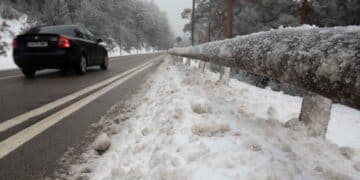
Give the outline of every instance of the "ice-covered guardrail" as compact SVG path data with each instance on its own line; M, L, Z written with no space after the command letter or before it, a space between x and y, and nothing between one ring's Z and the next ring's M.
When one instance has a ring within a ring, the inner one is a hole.
M170 49L168 53L174 55L203 60L211 63L245 70L254 73L264 75L283 82L291 84L303 89L320 94L331 99L335 102L339 102L360 109L360 26L337 27L331 28L321 28L309 26L303 26L295 28L285 28L241 36L231 39L213 42L191 47Z

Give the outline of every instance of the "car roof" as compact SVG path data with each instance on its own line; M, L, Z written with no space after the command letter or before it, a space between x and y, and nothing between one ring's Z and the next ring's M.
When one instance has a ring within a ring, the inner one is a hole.
M39 25L41 26L36 26L32 28L46 27L53 27L68 28L78 28L82 26L79 25Z
M22 34L37 34L41 33L58 34L62 34L70 36L75 36L74 31L75 29L79 29L82 27L79 25L43 25L39 26L36 26L29 29Z

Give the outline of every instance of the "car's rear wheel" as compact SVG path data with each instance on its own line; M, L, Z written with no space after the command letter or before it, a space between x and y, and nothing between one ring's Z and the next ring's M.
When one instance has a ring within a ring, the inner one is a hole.
M108 69L109 59L108 61L108 57L106 54L103 59L103 61L101 65L100 64L101 69L106 70Z
M63 77L64 76L66 75L68 70L67 69L66 67L61 67L60 69L60 73Z
M35 76L35 72L37 71L34 70L22 69L22 71L25 77L28 78L34 78Z
M79 75L82 75L86 73L87 67L87 60L85 56L83 55L81 58L80 62L77 64L76 70Z

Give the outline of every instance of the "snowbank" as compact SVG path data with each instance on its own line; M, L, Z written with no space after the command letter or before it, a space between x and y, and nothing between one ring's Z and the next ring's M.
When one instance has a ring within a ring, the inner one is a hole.
M18 19L11 19L13 20L4 19L0 16L0 44L3 48L3 54L0 53L0 70L3 69L10 69L17 68L15 64L13 63L12 52L12 41L15 36L22 32L24 28L28 26L27 20L27 16L22 16Z
M294 131L284 127L281 122L298 117L301 102L300 98L286 95L266 89L261 89L232 79L229 87L217 82L218 75L211 72L201 73L196 69L179 65L162 65L149 82L143 86L147 90L145 94L139 94L133 101L123 109L103 122L112 142L109 150L101 156L91 150L82 155L82 163L74 165L68 173L71 178L80 177L86 177L90 179L217 179L359 179L360 145L360 132L354 130L360 128L360 112L343 106L334 105L329 129L328 138L331 142L354 147L340 149L335 145L321 139L306 137L302 131Z
M143 54L152 53L157 52L151 48L149 49L147 49L143 48L139 50L133 49L129 52L127 52L124 50L120 51L120 46L118 45L116 45L115 48L109 51L109 57L124 56L130 55Z

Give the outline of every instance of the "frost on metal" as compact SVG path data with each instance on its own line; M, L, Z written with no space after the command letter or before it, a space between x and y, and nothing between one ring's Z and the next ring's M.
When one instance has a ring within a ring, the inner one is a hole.
M303 26L294 28L284 28L242 36L227 40L208 43L192 47L171 49L170 54L204 60L215 64L238 68L258 74L264 75L283 82L295 85L300 88L320 94L331 99L335 102L339 102L360 109L360 26L356 26L325 28L321 28L310 26Z
M300 116L300 121L303 121L307 126L308 130L308 134L312 136L319 136L325 138L326 138L327 129L329 122L331 116L332 102L331 100L322 96L310 93L304 96L302 104L302 108Z

